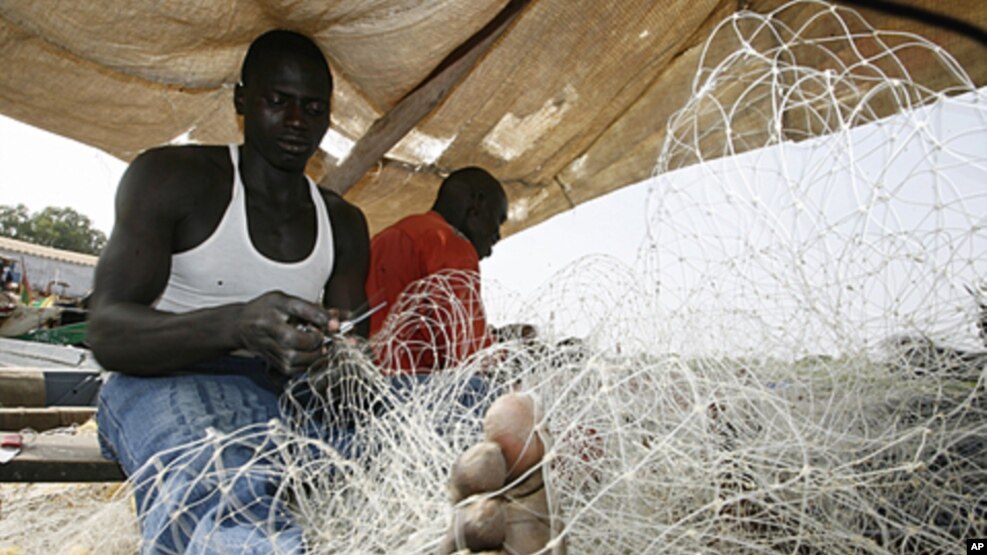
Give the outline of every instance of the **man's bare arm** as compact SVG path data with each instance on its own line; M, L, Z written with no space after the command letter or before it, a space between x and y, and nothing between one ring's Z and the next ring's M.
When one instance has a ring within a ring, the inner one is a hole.
M323 304L328 308L337 308L351 313L367 307L365 284L369 269L370 255L370 244L368 228L365 217L360 209L331 192L325 192L324 197L329 208L333 231L336 259L332 276L325 289ZM365 339L369 333L369 320L365 320L356 326L356 332Z
M289 316L312 323L322 329L327 323L325 312L315 305L277 293L268 294L248 303L240 303L176 314L156 310L150 307L164 290L168 279L176 229L189 218L188 207L195 204L198 187L208 187L210 167L205 159L198 160L191 149L165 148L147 152L134 161L122 179L117 196L117 222L96 269L94 301L89 327L89 342L99 362L106 368L136 375L160 374L244 348L257 352L289 372L304 370L317 356L322 333L299 330L286 322Z

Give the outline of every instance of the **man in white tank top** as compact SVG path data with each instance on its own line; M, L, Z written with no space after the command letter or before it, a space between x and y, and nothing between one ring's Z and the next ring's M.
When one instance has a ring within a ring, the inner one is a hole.
M369 261L369 237L363 212L332 192L317 189L303 171L328 129L332 78L321 50L309 39L293 32L273 31L255 40L248 52L234 98L237 113L243 116L244 144L240 146L169 146L146 151L135 159L121 179L116 199L117 221L97 268L88 339L97 360L113 373L102 389L98 414L103 453L118 460L126 473L137 481L161 478L147 461L169 462L168 450L205 436L208 428L227 433L278 417L278 396L285 379L302 372L323 355L323 338L340 327L331 309L353 311L365 304L364 282ZM143 538L142 553L183 552L193 546L204 552L263 553L300 550L301 535L290 521L275 523L270 540L246 548L243 538L256 536L258 530L220 521L209 502L196 503L185 496L146 487L136 491ZM274 508L254 499L261 520ZM165 479L172 490L182 487L181 475ZM245 484L243 496L253 495L258 484ZM367 322L355 330L366 337ZM182 506L173 506L175 497L183 498Z
M281 417L279 398L284 382L323 358L323 337L340 329L333 311L350 312L365 306L364 284L369 266L369 237L363 212L334 193L317 189L304 175L304 168L328 128L332 78L321 50L309 39L294 32L274 31L255 39L248 51L234 98L237 113L243 116L243 146L170 146L147 151L133 161L120 183L116 199L117 222L98 264L88 338L97 360L113 373L101 389L98 411L100 442L106 456L117 460L134 485L142 538L141 553L302 553L303 535L276 489L246 444L236 444L219 457L185 456L189 444L205 437L209 430L235 435ZM519 552L533 552L547 543L546 527L520 520L518 539L508 526L507 539ZM509 400L494 421L523 415ZM355 331L366 338L369 322L365 321ZM469 475L468 465L456 466Z

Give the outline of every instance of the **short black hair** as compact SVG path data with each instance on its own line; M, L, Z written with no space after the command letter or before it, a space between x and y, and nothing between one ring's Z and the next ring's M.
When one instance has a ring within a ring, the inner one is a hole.
M331 88L334 81L326 58L320 47L309 37L294 31L279 29L266 32L255 39L249 47L242 64L240 80L241 84L247 84L249 79L261 64L261 60L270 55L288 53L298 57L308 59L324 67Z
M499 181L487 171L478 167L467 167L453 171L442 182L438 191L437 200L453 195L478 194L485 197L490 196L504 196L504 191Z

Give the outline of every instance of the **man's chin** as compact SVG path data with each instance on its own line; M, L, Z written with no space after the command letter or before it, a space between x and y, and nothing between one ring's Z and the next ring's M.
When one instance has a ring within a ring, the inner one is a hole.
M307 149L303 151L289 151L274 145L269 145L265 148L259 147L254 148L254 152L259 155L269 164L280 171L292 173L296 173L304 170L309 159L314 153L315 149Z
M276 159L273 165L281 171L292 172L297 172L304 171L308 161L312 154L310 152L305 154L284 154Z

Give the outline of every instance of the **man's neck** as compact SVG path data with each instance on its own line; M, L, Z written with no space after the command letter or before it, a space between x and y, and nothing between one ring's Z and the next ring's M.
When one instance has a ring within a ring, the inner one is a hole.
M439 211L433 208L431 211L439 216L459 237L466 241L469 241L468 237L455 225L444 215Z
M463 234L460 228L455 221L442 211L434 207L430 210L437 214L451 227L458 233L463 236Z
M244 188L268 202L279 204L294 204L308 196L307 182L303 171L286 171L273 166L257 152L252 150L246 145L242 145L239 150L240 154L239 171Z

